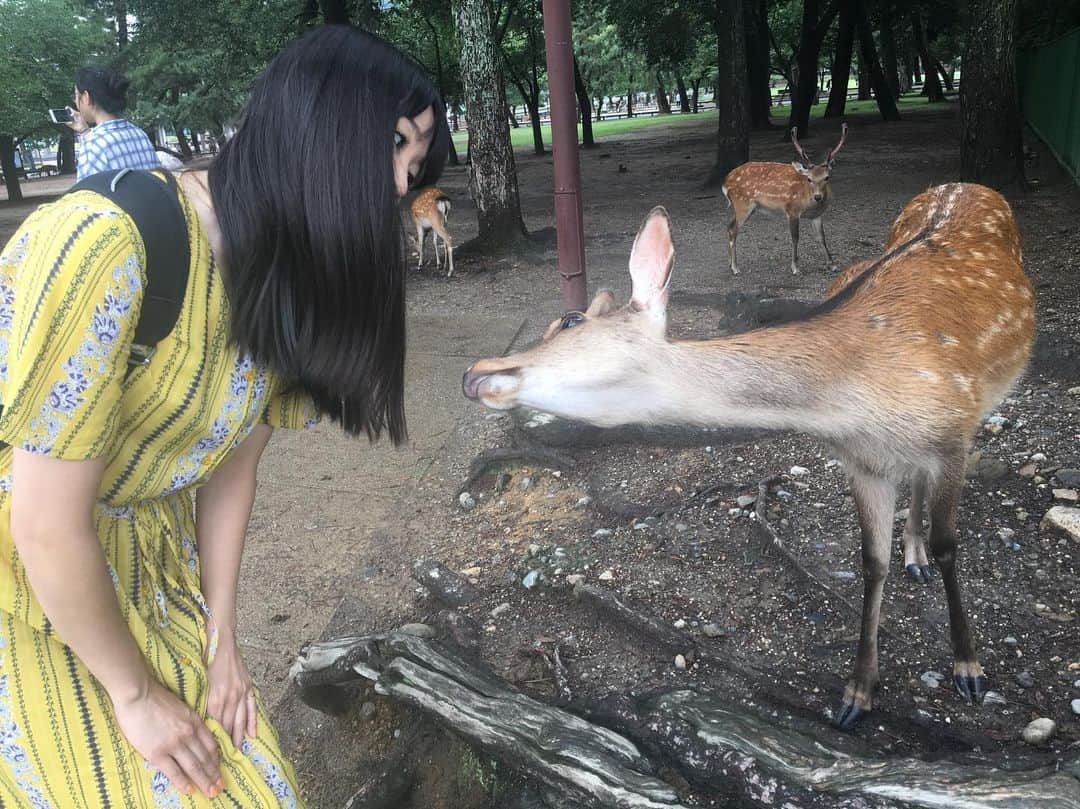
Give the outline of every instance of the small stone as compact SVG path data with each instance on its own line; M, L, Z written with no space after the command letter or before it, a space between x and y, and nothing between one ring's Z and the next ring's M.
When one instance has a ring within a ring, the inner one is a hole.
M908 518L910 513L910 509L905 508L896 512L894 516L894 521L899 523L900 522L905 522Z
M399 627L398 631L404 634L422 638L429 639L436 637L438 633L433 627L423 623L408 623Z
M1005 637L1003 642L1008 646L1013 647L1018 646L1019 642L1015 637L1010 635Z
M575 586L584 582L585 576L581 574L571 574L566 577L566 582L571 586Z
M782 489L777 489L775 493L778 499L785 501L790 501L793 497L792 493Z
M365 702L361 705L359 713L362 720L369 721L373 719L377 711L375 704L371 702Z
M1080 499L1080 495L1077 490L1073 489L1060 488L1051 490L1055 500L1073 504L1077 503Z
M711 638L721 637L724 633L720 627L714 623L706 623L702 628L702 633Z
M634 530L648 530L652 527L648 523L644 522L638 522L633 527Z
M822 502L816 502L812 504L814 508L818 509L822 509L826 508L826 503Z
M826 462L825 467L827 469L831 469L837 467L841 465L840 461L836 459L831 459Z
M473 509L476 505L476 501L469 492L462 492L459 496L458 500L462 509L467 510Z
M1025 742L1032 745L1037 745L1042 744L1049 740L1055 733L1057 727L1055 722L1048 718L1043 717L1034 720L1027 725L1023 731L1022 736Z
M983 706L1001 706L1006 704L1006 699L1002 693L995 691L989 691L984 694L983 701Z
M685 656L681 654L676 655L674 662L677 669L681 670L685 670L687 666L687 662Z
M678 619L673 624L676 629L684 629L688 623L684 619Z
M1080 396L1080 386L1076 386L1068 389L1066 394L1073 396Z
M496 618L510 611L511 605L507 602L503 602L491 610L490 613L491 617Z
M1015 680L1022 688L1029 689L1034 687L1036 683L1034 676L1030 671L1022 671L1015 675Z
M481 575L482 571L480 567L476 566L472 566L463 569L459 572L463 575L470 578L475 578Z
M1037 466L1033 463L1027 463L1020 468L1017 474L1022 477L1029 478L1034 477L1037 471Z
M601 573L598 577L600 581L612 581L614 578L614 574L612 570L608 569Z
M1043 463L1047 461L1047 457L1044 453L1038 452L1030 456L1030 461L1036 463Z
M742 516L743 512L742 508L732 508L728 510L728 515L732 517L737 517Z
M1060 469L1054 475L1063 486L1073 488L1080 488L1080 469L1068 468Z
M1015 530L1007 527L998 529L997 534L1002 541L1002 542L1011 547L1015 534Z
M1017 510L1016 515L1019 522L1023 523L1027 521L1030 515L1027 511L1021 508Z
M688 531L690 527L684 523L677 523L675 526L675 530L680 533Z
M928 671L923 673L920 677L921 682L928 688L933 689L939 688L944 679L944 675L935 671Z
M530 476L524 476L520 482L520 487L522 491L527 491L531 488L533 481Z
M791 467L789 471L791 476L796 477L800 477L809 475L810 473L809 469L801 466L796 465Z
M536 543L531 543L528 547L528 555L530 558L534 558L540 555L542 549L540 545Z
M1080 716L1080 699L1075 699L1070 702L1072 712L1076 715Z
M1047 479L1040 475L1037 475L1032 478L1033 483L1037 485L1045 484Z
M1075 541L1080 543L1080 508L1071 508L1063 506L1053 506L1044 516L1040 524L1041 530L1055 530L1065 533Z
M506 472L502 472L498 477L495 488L498 493L503 493L509 488L512 478L510 474Z
M755 504L757 500L757 497L753 495L742 495L737 498L737 503L740 508L745 509Z
M844 581L852 581L856 579L856 573L849 571L835 571L831 574L833 578Z
M583 509L588 507L592 502L592 498L589 496L583 496L576 502L575 507L579 509Z
M993 435L998 435L1003 431L1004 427L1002 424L992 422L984 425L984 430L989 433Z
M598 529L591 535L595 538L604 538L612 536L614 532L610 529Z
M806 482L802 481L794 481L794 487L802 491L808 490L810 488L810 484Z
M531 589L536 586L540 579L540 572L537 570L531 570L522 578L522 585L527 589Z

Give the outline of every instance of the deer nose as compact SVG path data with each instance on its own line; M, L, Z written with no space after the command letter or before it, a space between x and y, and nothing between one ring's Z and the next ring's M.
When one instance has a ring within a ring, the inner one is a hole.
M819 193L818 193L814 195L815 202L816 201L821 201L823 198L823 194Z
M464 373L462 381L462 390L465 397L473 401L478 401L480 385L492 375L488 373L477 372L474 365Z

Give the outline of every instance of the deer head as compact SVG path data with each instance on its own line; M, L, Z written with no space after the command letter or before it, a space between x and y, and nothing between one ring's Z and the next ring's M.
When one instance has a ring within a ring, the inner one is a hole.
M651 211L634 240L629 266L632 283L631 302L617 309L613 294L607 290L599 291L585 312L571 312L550 324L537 347L508 357L480 360L463 375L464 395L491 408L505 410L525 406L607 427L640 421L650 402L666 395L660 374L652 373L650 366L661 362L666 344L666 306L674 253L667 210L658 207Z
M792 167L801 175L806 178L810 185L809 194L814 200L819 202L828 196L831 172L836 156L844 144L849 126L843 122L840 141L828 154L826 160L823 164L813 164L799 143L797 137L797 127L792 127L791 136L792 143L799 157L798 161L792 161Z

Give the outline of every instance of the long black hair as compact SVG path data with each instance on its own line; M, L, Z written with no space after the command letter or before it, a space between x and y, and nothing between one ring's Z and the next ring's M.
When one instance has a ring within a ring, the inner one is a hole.
M239 348L312 395L320 412L340 422L347 432L377 438L384 428L396 444L407 436L403 403L405 344L405 252L393 167L396 122L434 108L435 130L418 186L436 181L445 162L449 139L444 107L436 88L413 60L374 35L344 26L322 26L304 35L278 55L255 84L242 122L209 169L209 186L224 242L223 273L232 316L232 338Z
M92 104L99 107L111 115L119 115L127 105L126 94L130 83L128 79L114 70L107 68L90 66L77 69L75 76L75 86L80 91L88 91Z

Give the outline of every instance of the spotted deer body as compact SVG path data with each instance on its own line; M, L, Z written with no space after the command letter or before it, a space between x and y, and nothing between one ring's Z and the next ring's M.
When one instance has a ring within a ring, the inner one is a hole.
M862 628L854 669L836 722L850 728L870 707L878 678L877 635L882 591L888 565L897 487L906 480L912 483L912 504L904 536L905 565L912 578L928 581L929 567L921 530L924 503L930 513L930 549L942 576L948 601L956 687L967 701L980 699L986 685L961 601L956 568L956 511L970 443L983 415L1000 401L1027 364L1034 336L1034 295L1022 267L1019 236L1010 208L1000 195L982 186L955 184L933 188L915 198L893 224L883 256L854 266L838 279L826 300L798 321L705 341L669 341L666 336L667 286L674 258L666 213L655 209L638 233L630 263L633 291L630 304L616 309L610 292L599 293L586 312L552 324L540 345L519 354L476 362L462 380L465 395L497 410L526 406L607 427L631 423L762 427L800 430L820 437L845 464L861 526L864 585Z
M439 251L439 237L443 240L448 266L447 278L453 275L453 241L447 225L451 204L449 197L438 188L429 187L422 190L415 196L410 204L410 211L417 236L418 262L417 269L422 268L424 240L428 231L432 231L432 240L438 269L441 265Z
M797 130L793 128L791 134L793 145L800 160L788 164L765 162L750 162L733 169L724 180L722 191L733 213L728 228L730 268L733 274L738 274L736 259L736 241L739 230L756 210L762 210L785 215L788 221L792 244L791 268L794 275L798 273L798 244L801 219L809 221L819 242L824 249L830 269L835 269L835 262L825 240L822 218L831 197L830 177L835 158L846 140L847 124L843 124L841 140L829 153L824 163L816 165L811 162L797 140Z

